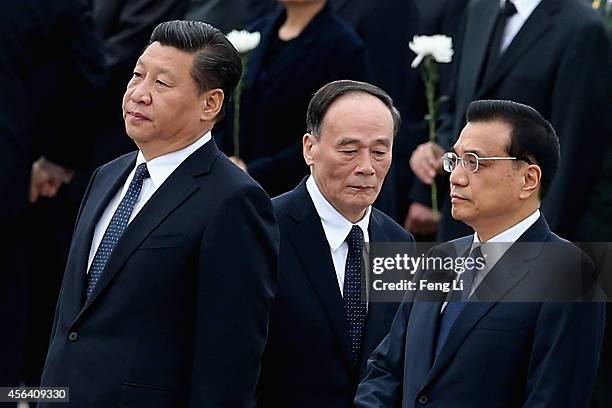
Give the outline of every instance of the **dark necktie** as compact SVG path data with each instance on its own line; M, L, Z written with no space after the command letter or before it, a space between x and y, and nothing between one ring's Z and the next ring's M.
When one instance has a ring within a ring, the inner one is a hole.
M469 264L475 266L472 268L467 268L461 276L463 284L463 288L459 298L453 299L452 297L444 309L438 329L438 334L436 343L435 356L437 358L445 342L452 327L465 305L472 289L477 270L475 261ZM479 245L470 252L468 258L472 258L475 260L479 258L483 259L481 246Z
M149 173L145 163L141 163L136 169L134 176L127 191L113 215L100 243L97 250L89 270L88 277L88 283L86 295L86 301L88 301L96 285L115 246L124 232L128 224L132 212L139 196L144 180L149 177Z
M361 347L363 327L365 323L366 311L365 295L361 280L362 262L362 251L364 239L363 232L359 226L354 225L347 237L348 251L345 268L345 274L343 290L343 299L345 311L351 343L351 349L354 365L358 364Z
M509 18L516 14L517 10L513 3L509 0L506 0L499 12L489 47L487 61L483 71L482 80L491 74L498 61L501 54L501 47L503 39L503 35Z

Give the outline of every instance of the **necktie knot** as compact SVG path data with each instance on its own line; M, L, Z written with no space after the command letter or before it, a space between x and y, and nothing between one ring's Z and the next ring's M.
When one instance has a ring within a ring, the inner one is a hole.
M150 177L150 176L146 163L142 163L137 166L134 177L134 180L141 182Z
M364 237L362 229L358 225L353 225L348 235L347 236L346 241L348 245L350 250L356 249L361 250L363 246Z
M508 0L505 0L504 4L500 10L500 16L506 18L508 18L512 16L517 13L517 10L515 6L512 1Z

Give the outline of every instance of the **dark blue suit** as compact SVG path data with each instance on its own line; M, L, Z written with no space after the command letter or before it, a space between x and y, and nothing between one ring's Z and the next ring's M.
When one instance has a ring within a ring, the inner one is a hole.
M273 203L279 222L281 233L281 246L279 260L278 289L271 316L268 342L262 362L262 370L259 391L259 407L304 407L351 408L357 384L364 372L366 359L387 333L397 307L397 303L369 303L359 369L352 365L350 342L342 299L328 243L318 214L303 181L294 190L274 199ZM412 236L384 214L373 208L369 225L370 242L413 242Z
M275 288L278 230L270 201L261 188L219 152L214 142L210 141L187 158L158 189L128 226L112 253L90 299L83 306L88 256L95 225L105 207L125 181L135 162L136 153L128 154L98 169L93 175L79 213L57 308L51 341L42 380L43 386L70 386L70 406L87 408L119 406L134 407L253 407L261 354L265 345L269 313Z
M437 333L437 327L443 298L422 302L423 293L410 292L396 314L390 333L371 356L366 375L357 392L356 403L359 408L390 407L414 407L424 405L438 408L551 407L587 407L592 393L602 340L605 316L603 303L501 302L504 297L512 299L515 294L541 284L551 287L571 276L558 273L558 279L541 278L542 265L546 266L548 261L539 264L545 255L545 243L559 243L567 246L566 256L580 256L579 250L551 232L543 216L525 232L518 242L533 242L527 247L512 246L490 271L474 293L473 298L488 300L467 303L455 322L437 358L433 358ZM467 253L473 237L469 236L439 246L433 250L432 255L447 256ZM592 272L592 264L586 260L581 272ZM417 274L416 279L427 275Z

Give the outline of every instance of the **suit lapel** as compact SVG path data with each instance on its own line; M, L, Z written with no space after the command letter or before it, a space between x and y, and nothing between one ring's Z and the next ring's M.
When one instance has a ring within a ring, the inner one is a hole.
M128 259L153 230L176 208L180 205L199 189L199 184L195 181L195 176L208 173L219 153L214 141L209 141L185 160L157 190L128 226L110 256L101 277L96 286L89 300L78 315L77 320L95 303Z
M460 70L462 81L457 84L457 95L463 96L468 98L464 103L466 107L468 103L472 101L479 81L479 77L482 71L491 36L493 32L499 8L499 1L484 0L471 7L462 46L460 64Z
M560 6L556 0L544 0L536 8L525 22L506 50L501 56L497 64L484 79L482 85L476 94L474 99L479 99L499 80L507 74L526 51L530 48L533 43L537 41L552 27L553 23L552 15Z
M529 273L529 262L540 254L545 240L550 233L548 226L545 219L541 216L520 238L516 243L529 242L534 242L534 245L513 245L488 273L460 314L451 329L449 335L427 377L426 384L432 381L449 362L451 358L474 327L486 314L499 301ZM478 300L486 298L486 302Z
M134 168L136 157L136 152L109 166L108 171L103 170L96 176L95 187L92 187L74 233L74 247L70 250L75 257L74 262L71 262L71 269L69 273L71 283L75 287L68 292L71 306L70 316L76 316L83 304L87 269L90 250L94 232L96 225L104 210L123 185L130 172Z
M294 190L289 217L293 222L287 230L287 235L297 254L320 302L328 317L333 330L341 343L341 347L345 362L349 368L352 367L351 347L350 340L347 334L347 327L344 308L329 246L321 222L306 188L305 180Z
M373 302L369 301L366 322L364 329L361 354L360 363L360 373L365 373L365 368L367 363L367 359L371 353L379 343L379 339L384 335L383 331L388 318L387 314L392 313L397 305L392 303L378 302ZM370 217L369 228L369 236L370 242L389 242L390 240L388 236L385 232L382 226L382 219L373 207ZM370 262L366 259L366 265ZM366 273L367 277L371 274Z

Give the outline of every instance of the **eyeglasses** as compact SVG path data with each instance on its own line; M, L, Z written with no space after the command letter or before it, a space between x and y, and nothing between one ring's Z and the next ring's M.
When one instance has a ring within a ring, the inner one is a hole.
M443 168L446 172L451 173L457 166L460 161L462 166L467 172L476 173L479 167L479 162L483 160L519 160L515 157L478 157L475 153L467 152L460 156L453 152L447 152L442 156Z

